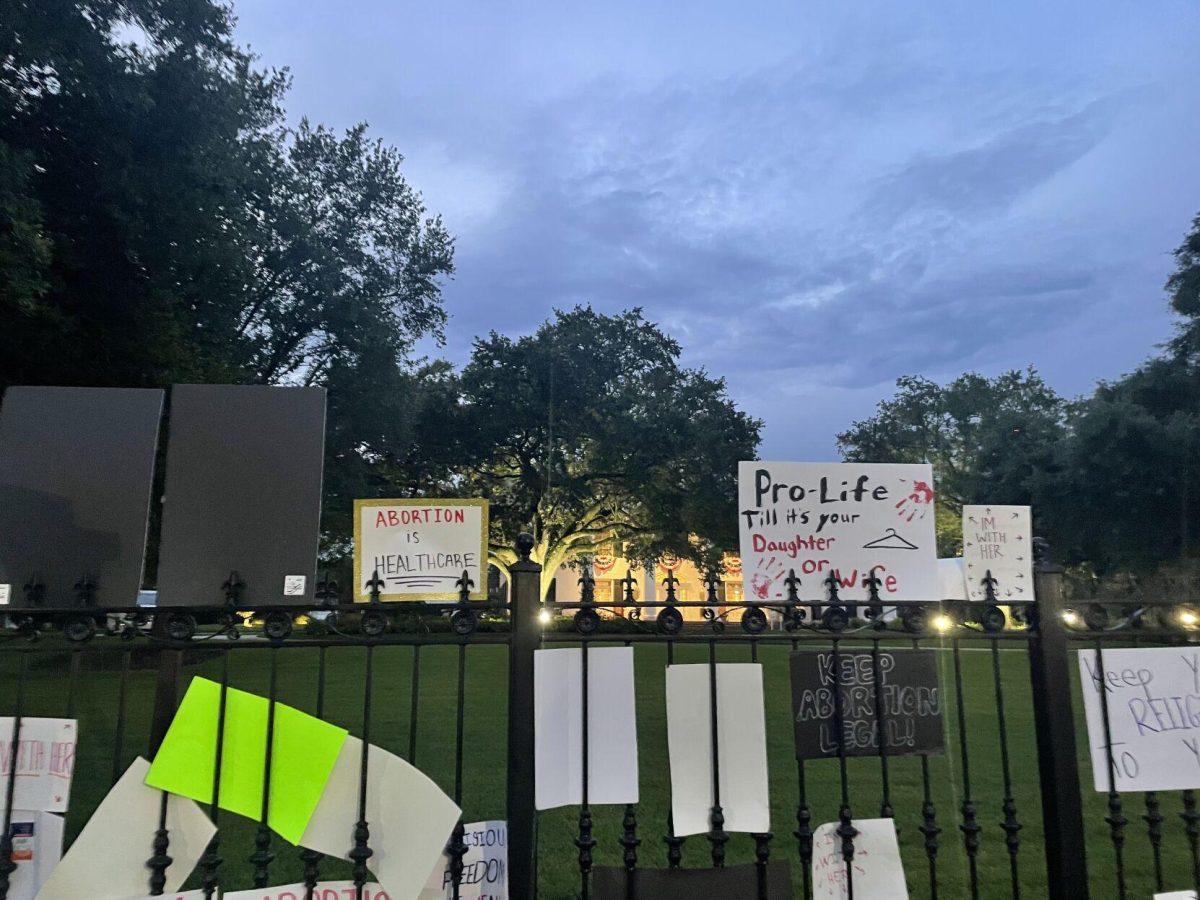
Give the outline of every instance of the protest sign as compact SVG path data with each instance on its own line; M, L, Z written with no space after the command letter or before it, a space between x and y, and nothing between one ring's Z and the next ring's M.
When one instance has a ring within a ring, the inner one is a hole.
M638 803L638 766L633 651L631 647L591 648L588 652L588 797L591 805ZM537 810L582 803L583 759L582 651L574 648L536 650L534 660L535 684L535 777Z
M472 584L469 599L482 600L487 599L488 502L480 499L381 499L377 500L356 500L354 506L354 559L355 599L363 603L370 599L370 582L376 572L383 583L380 600L459 600L458 582L465 572Z
M460 809L432 780L408 762L372 744L368 749L365 820L370 823L370 855L367 866L391 897L404 900L418 897L430 874L439 864L444 848L460 816ZM359 820L363 742L354 736L346 738L325 791L298 844L333 857L349 858L354 842L355 823Z
M721 663L716 665L717 754L720 797L726 832L764 833L770 831L770 818L762 666L755 663ZM713 801L713 768L711 671L707 664L668 665L666 677L666 703L673 825L676 837L709 832Z
M982 601L987 597L983 581L989 572L995 581L995 596L999 599L1032 599L1032 563L1030 506L984 506L963 506L962 518L963 536L963 556L969 600Z
M222 900L307 900L309 895L307 886L303 883L294 883L286 885L222 893ZM353 881L318 882L311 895L312 900L358 900L357 888ZM361 894L362 900L391 900L390 896L378 883L366 883ZM203 891L198 891L199 896L203 897Z
M815 759L839 756L839 744L835 687L840 687L842 727L841 732L845 756L879 755L880 726L885 737L884 746L887 755L905 755L938 752L945 748L942 697L939 683L936 651L912 649L879 650L876 659L871 651L842 650L836 655L830 650L794 651L790 659L796 759ZM876 714L877 697L881 716Z
M790 570L800 579L799 599L826 600L826 580L832 573L838 585L841 599L854 602L868 598L867 580L873 570L879 581L879 596L886 601L935 599L938 592L932 471L929 465L843 463L740 462L738 475L739 531L746 600L776 603L787 598L786 579Z
M14 810L65 812L68 807L74 764L78 724L74 719L21 717L16 751L16 781L13 804ZM12 769L14 717L0 717L0 815L5 811L9 773Z
M853 839L854 855L848 866L842 855L842 839L836 832L839 822L824 823L815 830L813 839L812 882L814 900L846 900L851 897L864 897L873 900L909 900L893 819L888 818L856 819L851 823L858 833Z
M144 785L150 764L140 756L130 766L102 801L38 893L37 900L74 900L90 896L119 898L143 896L149 886L149 872L145 863L153 851L154 837L159 828L164 793ZM217 829L194 801L167 793L166 827L170 836L170 856L172 861L165 874L164 893L168 895L179 890L199 860Z
M471 823L464 826L463 842L468 848L463 857L463 869L459 887L458 900L507 900L507 822L501 820ZM417 900L453 900L454 895L449 856L443 855L441 862L431 875Z
M315 809L333 769L348 731L276 702L274 712L268 825L290 842L297 843ZM212 800L221 686L198 676L192 680L151 767L146 784L204 802ZM261 818L269 708L268 699L249 693L227 688L220 780L219 806L255 820Z
M7 900L32 900L55 866L61 860L64 823L63 817L54 813L14 810L10 827L11 849L11 860L16 867L9 877Z
M1102 652L1103 672L1098 664L1096 650L1079 650L1079 662L1095 791L1109 791L1108 755L1101 692L1107 694L1107 711L1116 791L1159 791L1200 787L1200 648L1190 647L1107 649Z

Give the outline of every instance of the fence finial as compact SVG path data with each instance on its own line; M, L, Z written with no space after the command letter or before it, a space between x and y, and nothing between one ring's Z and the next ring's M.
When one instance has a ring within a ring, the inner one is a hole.
M535 540L532 534L526 532L522 532L517 536L516 543L516 547L520 556L522 561L529 561L530 556L535 544Z

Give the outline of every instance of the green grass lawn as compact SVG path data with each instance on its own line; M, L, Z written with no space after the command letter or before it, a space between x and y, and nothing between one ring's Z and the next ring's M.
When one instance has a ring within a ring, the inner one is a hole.
M68 824L68 841L79 830L118 772L146 749L154 681L152 658L134 654L127 682L125 732L117 734L115 714L124 646L85 652L73 702L81 735ZM962 658L971 794L983 832L978 864L983 897L1012 896L1008 854L1001 831L1003 788L991 656L985 643L964 643ZM463 806L467 821L504 817L507 702L506 648L496 646L472 646L467 654ZM1023 828L1018 859L1023 897L1045 896L1042 827L1027 659L1022 644L1001 654L1014 799ZM641 800L637 810L642 865L664 866L669 785L664 704L665 646L639 646L636 652ZM772 858L789 858L798 896L801 882L794 828L799 783L792 748L786 647L763 647L773 829ZM932 794L942 832L936 867L941 897L968 897L968 873L959 828L965 791L955 704L952 654L941 652L942 680L946 695L947 753L930 758ZM450 792L453 785L457 648L422 647L416 764ZM405 647L377 648L371 740L401 755L408 755L412 649ZM922 777L919 758L890 759L891 798L912 897L929 896L929 870L921 832ZM575 846L578 809L568 808L539 815L540 896L557 898L578 895ZM1115 897L1113 851L1106 822L1105 796L1093 793L1082 725L1077 727L1093 897ZM360 733L364 652L361 648L329 649L324 718ZM68 655L38 654L26 684L26 715L62 716L69 711ZM1127 828L1126 865L1131 897L1150 897L1155 884L1142 795L1124 795ZM279 656L279 700L315 713L317 649L287 648ZM224 812L220 815L223 885L248 887L254 824ZM1188 887L1191 869L1177 794L1163 795L1165 887ZM840 788L836 759L806 763L813 826L836 818ZM878 816L882 797L879 759L849 760L852 813L861 818ZM232 685L266 694L269 650L244 648L230 654ZM621 807L594 810L597 865L620 865ZM300 850L275 837L272 883L301 880ZM0 654L0 712L12 712L15 654ZM708 865L708 841L696 836L685 842L685 865ZM753 861L753 840L736 834L729 845L729 862ZM195 673L218 678L220 659L212 656L186 665L184 683ZM718 651L721 661L749 661L746 644L723 644ZM677 662L706 661L705 646L678 646ZM348 877L347 865L329 860L321 869L327 878ZM1081 721L1078 681L1073 678L1070 689Z

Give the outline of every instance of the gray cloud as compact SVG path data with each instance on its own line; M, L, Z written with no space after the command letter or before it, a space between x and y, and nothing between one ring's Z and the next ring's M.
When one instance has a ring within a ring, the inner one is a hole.
M411 177L459 236L457 277L447 290L452 358L464 359L471 337L494 328L513 333L532 328L555 308L585 301L609 311L638 304L681 339L689 362L726 376L740 403L767 420L767 456L828 456L834 434L887 393L897 375L915 372L935 377L1037 364L1067 393L1132 367L1170 328L1159 288L1170 266L1170 252L1200 204L1200 173L1191 157L1200 138L1197 21L1184 7L1163 6L1131 18L1120 4L1072 8L1034 3L819 8L756 0L746 8L704 2L683 12L620 0L590 12L584 25L558 7L500 15L489 5L454 0L455 13L412 12L404 21L314 0L305 26L276 37L287 7L281 0L260 0L278 11L248 26L297 71L298 108L324 118L366 118L409 155Z

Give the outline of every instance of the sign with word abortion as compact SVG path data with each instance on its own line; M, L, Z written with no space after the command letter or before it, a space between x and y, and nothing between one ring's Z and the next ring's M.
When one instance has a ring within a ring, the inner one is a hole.
M463 842L467 848L462 860L463 867L457 900L507 900L507 824L503 819L464 824ZM443 856L442 862L431 875L417 900L454 900L454 892L449 856Z
M813 835L812 882L814 900L845 900L854 896L882 900L908 900L905 875L900 855L894 821L889 818L855 819L851 823L858 833L853 839L853 858L847 863L842 854L842 839L837 833L840 822L825 823L818 826Z
M1109 742L1117 792L1153 791L1200 788L1200 647L1107 649L1102 652L1102 671L1095 650L1079 650L1079 662L1095 791L1109 791ZM1106 735L1104 713L1107 707L1108 730ZM1108 702L1102 703L1102 689Z
M867 580L873 571L879 580L879 596L885 600L931 600L938 592L932 471L930 465L842 463L740 462L738 477L740 547L747 601L779 602L787 598L787 575L792 570L800 580L799 599L826 600L825 580L833 574L842 600L856 601L868 598Z
M841 735L846 757L880 755L880 732L884 737L884 751L888 756L934 753L944 750L943 698L939 684L936 651L912 649L881 650L874 656L870 650L850 651L807 650L792 652L790 660L795 743L797 760L838 757L837 698L840 693Z
M311 896L312 900L355 900L360 896L356 884L351 881L318 882L310 894L306 883L300 883L223 893L224 900L306 900ZM390 900L389 895L378 883L368 882L363 887L361 895L362 900ZM203 891L196 892L202 897Z
M963 556L969 600L982 602L986 597L984 580L989 574L994 581L995 596L1001 600L1032 599L1032 563L1030 506L976 506L968 505L963 508L962 516L963 538Z
M75 757L77 724L75 719L22 717L20 721L15 763L16 781L13 800L13 809L53 812L67 812ZM14 718L0 716L0 814L3 810L8 794L9 771L13 771L13 742Z
M471 584L469 599L482 600L487 598L488 501L479 499L355 500L354 521L355 549L354 553L355 599L361 602L370 601L372 579L376 574L381 581L380 600L459 600L459 582L465 573Z

